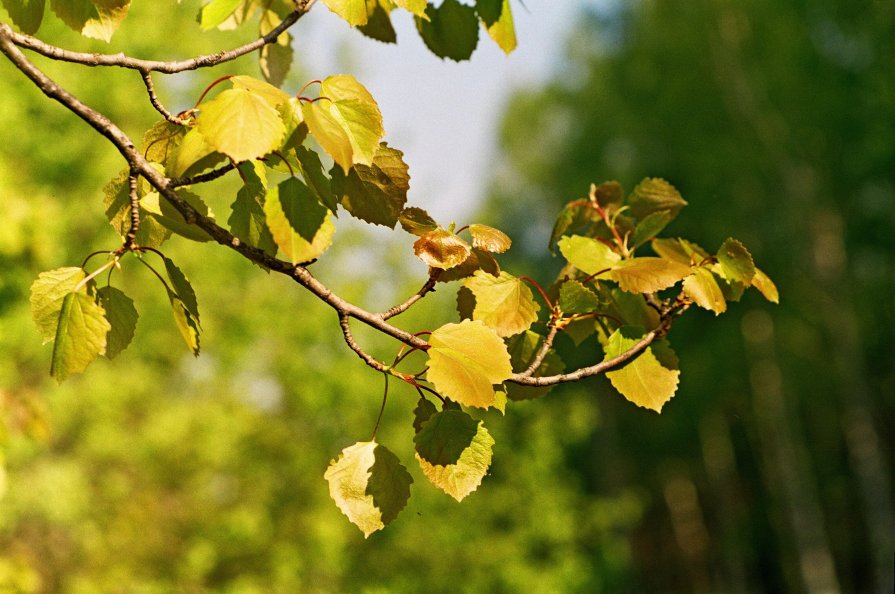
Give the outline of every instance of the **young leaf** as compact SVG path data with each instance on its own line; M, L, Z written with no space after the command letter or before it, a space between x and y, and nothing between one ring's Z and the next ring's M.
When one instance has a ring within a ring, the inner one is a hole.
M212 149L229 156L235 163L261 157L279 147L285 135L285 126L279 113L270 103L265 93L240 87L235 87L219 93L214 99L202 104L200 113L196 120L196 127Z
M581 314L593 312L600 307L601 303L599 297L595 293L578 281L572 280L568 280L560 286L559 306L564 314Z
M374 532L383 528L394 519L405 506L410 494L411 477L392 452L374 441L357 443L342 450L338 459L331 462L324 475L329 484L330 495L341 511L368 537Z
M690 274L690 267L675 261L652 257L641 257L622 261L613 267L610 276L623 290L634 293L652 293L670 287Z
M711 271L704 267L698 267L693 269L692 273L684 279L683 286L684 293L692 299L694 303L703 308L712 311L717 315L726 311L727 305L722 291Z
M473 242L473 247L494 253L505 253L510 247L512 242L508 236L499 230L489 226L478 224L470 224L469 229Z
M407 197L410 179L407 166L402 159L403 153L382 143L377 150L371 165L356 164L345 174L338 167L331 170L333 190L339 198L341 204L355 217L370 223L393 228L398 221Z
M500 337L506 337L528 330L538 318L539 304L535 301L531 290L525 282L503 271L497 278L480 270L465 282L465 286L475 294L476 304L473 314L473 320L480 320L495 331Z
M301 234L308 234L309 225L301 223L303 215L302 207L305 203L302 193L294 191L294 183L301 183L296 180L286 185L286 192L282 198L280 194L282 184L268 192L264 206L267 225L277 245L291 260L293 264L308 262L317 258L331 245L335 227L331 219L331 214L324 209L323 219L310 241ZM301 228L301 232L295 229L292 220ZM323 208L318 202L317 207Z
M759 290L764 297L769 301L773 303L779 303L779 294L776 286L770 278L762 271L756 267L754 276L752 279L752 286Z
M45 4L45 0L3 0L3 5L15 25L25 34L32 35L37 31L41 23L44 12Z
M504 381L512 375L509 355L503 342L495 332L480 321L466 321L456 324L447 324L433 332L429 341L427 378L441 394L463 405L486 408L495 404L494 385Z
M366 4L365 0L323 0L324 4L334 13L354 27L365 25L368 21Z
M104 286L97 291L97 297L105 312L105 316L111 326L106 337L106 348L105 355L109 360L113 359L130 344L134 335L138 318L138 314L133 301L123 291L111 286Z
M199 356L200 348L199 335L200 331L197 319L193 316L188 308L176 293L168 290L168 296L176 324L187 346L195 356Z
M476 421L463 411L457 410L445 410L431 416L421 427L414 439L416 446L416 457L424 473L432 483L459 501L477 489L491 464L493 440L482 421Z
M434 231L422 235L413 245L415 255L431 267L446 270L459 265L467 259L471 252L471 247L462 239L456 235L442 228L438 228Z
M595 188L594 197L599 205L605 209L608 207L620 207L624 201L623 189L620 183L616 181L608 181L600 184Z
M605 373L615 389L628 400L639 406L660 412L664 404L673 397L678 385L680 372L677 367L677 360L670 348L661 341L657 341L619 369ZM633 346L642 338L643 332L636 328L627 326L615 331L610 337L605 352L605 360L610 360L622 354Z
M205 242L213 240L205 231L196 225L188 223L180 213L166 199L162 199L157 192L150 192L140 199L141 211L147 213L164 228L185 238L199 242ZM178 195L190 204L199 214L213 219L214 216L199 196L179 188ZM141 223L145 222L149 218L145 218Z
M647 178L635 187L628 199L628 203L634 217L642 221L650 214L661 211L667 211L672 220L687 203L670 183L660 178Z
M510 54L516 47L517 42L512 13L509 0L476 0L476 10L485 28L492 39L506 54Z
M236 9L244 0L212 0L204 5L200 11L198 18L199 23L202 30L209 30L214 28L224 22L234 13Z
M184 306L199 325L200 319L196 294L188 280L184 274L169 257L164 257L164 263L172 288L181 301L183 302Z
M717 258L722 270L724 278L730 281L741 283L746 287L750 286L755 275L756 269L751 255L742 243L729 237L721 246L717 253Z
M83 372L89 364L106 350L106 337L111 327L105 316L103 308L90 296L84 292L69 292L63 299L57 326L50 374L60 383L70 375Z
M669 211L658 211L648 215L636 225L635 229L630 241L630 248L632 251L653 238L667 226L673 218Z
M403 229L407 232L417 236L422 236L438 229L438 223L423 209L416 207L409 207L402 210L399 216L399 221Z
M86 275L82 268L74 267L66 267L40 273L37 280L32 284L30 299L32 317L43 339L44 344L54 339L56 335L59 317L64 298L73 291L78 284L85 279Z
M456 0L444 0L438 9L429 3L424 17L416 17L417 28L421 37L428 48L436 55L442 58L448 58L455 61L468 60L477 46L478 38L478 22L474 8L460 3Z
M612 268L621 260L621 256L604 243L592 238L576 235L569 237L563 237L559 242L559 249L566 260L585 274L592 275Z

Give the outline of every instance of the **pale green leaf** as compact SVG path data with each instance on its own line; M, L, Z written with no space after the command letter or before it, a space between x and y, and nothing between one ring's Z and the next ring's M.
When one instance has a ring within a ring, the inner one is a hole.
M134 335L138 318L138 314L133 301L123 291L111 286L104 286L97 291L97 297L105 312L105 316L110 324L110 328L106 337L106 347L105 356L109 359L113 359L130 344Z
M458 324L447 324L433 332L429 341L427 378L442 395L463 405L486 408L495 404L494 384L502 383L513 374L505 344L496 333L482 322L466 320Z
M598 296L591 290L578 281L573 280L569 280L560 285L559 304L562 312L566 314L581 314L593 312L601 306L601 302Z
M200 113L196 120L196 126L212 150L225 154L235 162L239 162L261 157L280 146L285 134L285 126L277 110L271 106L263 93L243 88L232 88L222 92L213 99L202 105Z
M272 107L276 109L290 101L290 95L270 83L249 76L241 75L230 77L229 82L232 84L233 88L246 90L252 92L265 101Z
M404 208L399 216L399 221L403 229L409 233L418 236L422 236L438 229L438 223L423 209L415 207Z
M510 54L516 47L517 42L512 12L509 0L476 0L476 10L488 34L506 54Z
M462 238L444 229L440 228L421 236L413 245L415 255L431 267L446 270L462 264L469 256L472 248Z
M374 441L357 443L342 450L338 459L331 462L324 475L329 485L330 495L341 511L368 537L374 532L383 528L394 519L404 507L409 498L412 478L393 453Z
M472 239L473 247L494 253L505 253L511 246L511 240L505 233L495 228L480 224L470 224L469 229Z
M353 151L351 141L342 123L331 111L326 100L319 100L312 103L303 103L301 107L303 120L314 139L333 159L344 171L348 171L353 163Z
M45 0L3 0L3 5L15 25L24 33L30 35L34 34L38 29L41 23L43 17L45 6Z
M64 298L76 288L86 277L85 271L81 268L75 267L66 267L40 273L30 289L30 300L32 317L45 343L55 339L59 317Z
M609 270L621 260L621 256L604 243L592 238L576 235L569 237L563 237L558 244L560 251L567 261L585 274L592 275Z
M226 21L230 17L244 0L212 0L204 5L200 11L198 19L200 26L203 30L209 30L215 28Z
M455 61L468 60L476 48L478 41L478 21L475 8L460 3L456 0L444 0L441 5L437 8L430 4L426 8L425 17L416 17L417 28L421 37L428 48L436 55L442 58L448 58Z
M166 166L166 174L172 177L192 176L213 167L218 163L225 159L224 155L216 151L208 144L198 128L194 127L188 130L181 140L177 150Z
M503 271L497 278L480 270L465 282L465 286L475 294L476 304L473 314L473 320L480 320L502 337L506 337L528 330L537 319L540 305L535 301L531 290L525 282Z
M617 390L628 400L639 406L660 412L665 403L673 397L678 385L680 372L677 368L676 359L667 345L661 345L657 341L623 366L605 374L613 386ZM615 331L610 337L603 360L610 360L624 353L636 344L642 338L643 332L633 327L625 327Z
M712 311L717 315L726 311L727 307L723 293L714 276L711 271L703 267L696 267L689 276L684 279L683 286L684 293L693 300L694 303L703 308Z
M61 382L70 375L83 372L89 364L106 351L106 337L111 327L105 316L103 308L89 295L84 292L71 292L64 296L59 314L51 365L51 376Z
M332 189L339 198L340 202L352 216L373 224L394 228L406 202L410 179L407 166L402 159L403 153L383 143L377 150L371 165L356 164L345 175L340 168L333 168L330 173L332 177Z
M721 246L716 255L722 271L723 275L727 280L743 284L746 287L750 286L755 275L756 269L751 255L742 243L729 237Z
M198 320L193 316L188 308L175 292L168 290L168 296L176 325L184 341L194 356L198 356L200 351L200 344L199 337L200 331Z
M288 188L285 198L285 204L281 201L280 188L273 188L268 192L264 206L267 225L276 243L286 256L295 264L312 261L326 251L331 244L335 229L330 213L326 213L311 241L306 240L293 226L290 217L301 222L301 194L297 195Z
M317 138L320 124L325 125L324 135L329 136L333 134L328 128L336 125L342 129L350 145L350 160L336 159L337 154L341 155L345 149L341 148L334 153L321 143L346 173L351 164L371 165L379 147L384 133L381 113L374 99L367 89L351 75L338 75L325 78L320 87L320 100L311 104L306 104L304 114L311 133ZM318 116L317 107L328 112L329 118L317 117L312 120L307 117L309 111Z
M444 283L468 278L478 271L482 271L490 275L495 277L499 275L501 271L499 265L491 253L473 248L467 258L460 264L442 272L438 277L437 282Z
M690 267L675 261L652 257L641 257L622 261L614 266L609 277L616 281L623 290L634 293L653 293L672 286L690 274Z
M334 13L354 27L365 25L368 21L366 4L365 0L323 0L324 4Z
M769 301L773 303L779 303L779 295L777 287L769 277L762 271L756 267L755 270L755 274L752 279L752 286L759 290L764 297Z
M459 501L477 489L490 467L494 441L485 427L482 421L476 421L463 411L455 410L445 410L432 416L423 424L414 439L416 446L416 457L424 473L432 483Z
M628 199L631 213L639 220L643 220L650 214L661 211L667 211L672 220L687 203L670 183L660 178L647 178L635 187Z

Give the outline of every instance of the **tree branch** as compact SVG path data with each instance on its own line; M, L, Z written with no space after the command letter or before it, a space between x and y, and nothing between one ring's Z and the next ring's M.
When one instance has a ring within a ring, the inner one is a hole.
M340 313L339 318L340 325L345 341L352 350L370 367L384 373L388 373L389 367L376 359L364 351L356 341L353 336L350 327L350 316Z
M190 177L170 178L169 186L174 188L182 186L191 185L212 181L221 177L236 168L236 164L231 161L217 169L205 173Z
M230 50L196 57L186 60L169 62L139 59L127 56L123 53L115 54L88 53L71 51L48 44L34 37L16 32L7 24L0 22L0 35L6 38L19 47L29 49L54 60L81 64L89 67L106 66L113 66L137 70L141 72L158 72L170 74L212 66L231 61L276 41L279 36L310 10L316 0L297 0L295 11L286 16L280 24L265 35L251 42Z
M554 319L549 332L545 338L543 343L537 354L528 367L519 375L529 377L541 366L548 352L551 347L559 329Z
M434 291L438 279L441 274L441 269L434 269L429 278L419 291L404 302L376 315L383 320L387 320L408 310L413 305L424 297L430 292Z
M140 71L141 76L147 91L150 102L155 109L168 121L175 124L183 126L188 125L187 121L172 114L162 105L157 96L151 76L150 72L146 71Z

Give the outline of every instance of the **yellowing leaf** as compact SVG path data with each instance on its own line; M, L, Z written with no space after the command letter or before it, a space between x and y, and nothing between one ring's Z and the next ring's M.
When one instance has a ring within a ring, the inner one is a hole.
M399 216L399 222L404 230L414 235L421 236L438 229L438 223L423 209L415 207L404 208Z
M200 351L200 344L199 337L200 331L198 321L192 314L182 299L172 291L168 291L168 296L175 322L179 330L184 341L194 356L198 356Z
M89 295L84 292L71 292L64 297L59 315L52 358L51 375L60 383L70 375L83 372L89 364L106 350L106 337L111 327L105 316L103 308Z
M150 192L140 199L141 211L147 213L164 228L185 238L199 242L206 242L212 240L211 236L197 225L189 223L184 218L166 199L162 199L157 192ZM214 216L199 196L179 188L178 195L190 204L199 214L213 219ZM145 217L140 226L149 219Z
M712 311L717 315L726 311L727 306L723 293L714 276L709 270L703 267L698 267L693 270L690 276L685 278L683 284L684 293L692 299L694 303L703 308Z
M756 269L751 255L742 243L732 238L728 238L719 249L717 253L717 258L722 270L723 275L727 280L743 284L746 287L750 286L755 275Z
M196 126L211 148L226 155L236 162L244 161L261 157L279 147L285 135L285 126L277 110L271 106L263 93L243 88L232 88L222 92L213 99L202 105L200 113L196 120Z
M181 143L189 128L163 120L154 125L144 133L141 152L148 161L159 163L167 167L169 160L173 160Z
M754 276L752 279L752 286L759 290L764 297L769 301L773 303L779 303L779 295L777 287L769 277L762 271L756 267Z
M680 373L677 367L677 360L670 348L663 341L657 341L633 359L620 368L605 374L615 388L628 400L639 406L660 412L665 403L672 398L677 388ZM636 344L643 335L633 327L623 327L612 334L607 345L604 360L610 360L622 354Z
M433 332L429 341L427 378L441 394L463 405L486 408L495 404L494 384L502 383L513 374L505 344L496 333L482 322L466 320L458 324L448 324Z
M478 224L470 224L469 229L473 242L473 247L494 253L505 253L510 247L512 242L508 236L499 230L489 226Z
M456 235L440 228L423 235L413 244L414 252L421 260L433 268L450 269L464 262L471 253L471 247L462 239Z
M198 128L194 127L188 130L181 140L179 145L166 166L166 172L169 176L176 177L194 175L212 167L224 159L224 155L218 152L208 144Z
M367 222L393 228L398 221L407 197L410 179L407 166L402 159L403 153L382 143L376 153L371 165L356 164L348 172L347 176L338 168L331 169L332 189L339 198L340 202L351 215Z
M621 260L621 256L604 243L592 238L576 235L569 237L563 237L558 244L560 251L567 261L587 275L593 275L599 272L609 270Z
M51 7L54 13L69 27L87 37L102 40L108 42L127 14L131 0L51 0Z
M351 75L337 75L324 78L320 88L320 96L329 99L318 102L328 107L331 113L344 128L351 144L353 155L353 163L370 165L379 148L384 132L381 113L374 99L367 89Z
M32 284L30 299L32 317L43 339L43 343L47 343L56 337L59 316L65 296L74 291L77 285L86 278L84 269L77 267L66 267L40 273L37 280Z
M652 257L642 257L622 261L613 267L610 276L623 290L634 293L652 293L670 287L690 274L690 267L675 261Z
M383 528L394 519L405 506L410 494L411 477L392 452L374 441L357 443L342 450L338 459L331 462L324 475L328 483L331 497L342 512L368 537L374 532Z
M424 473L432 483L459 501L477 489L491 465L493 440L482 421L476 421L463 411L449 409L432 415L422 423L414 439L416 446L416 457Z
M324 4L334 13L354 27L366 24L368 18L366 4L365 0L323 0Z
M231 76L229 81L234 88L248 90L265 100L271 107L276 108L282 106L290 101L290 95L270 83L248 76L243 75Z
M517 43L512 13L509 0L476 0L476 10L488 34L507 55L516 48Z
M480 320L495 331L501 337L511 336L529 329L538 317L539 305L534 299L531 289L520 279L502 271L497 278L479 269L464 285L475 294L476 305L473 314L473 320Z
M392 0L395 5L408 11L419 17L426 18L425 13L427 5L427 0Z
M290 182L287 186L287 192L281 196L280 187L273 188L268 192L264 206L267 225L276 243L293 264L314 260L327 250L331 244L335 229L330 212L326 212L311 240L306 239L301 233L308 234L308 228L299 223L303 216L301 194L292 191ZM291 221L296 221L297 230Z

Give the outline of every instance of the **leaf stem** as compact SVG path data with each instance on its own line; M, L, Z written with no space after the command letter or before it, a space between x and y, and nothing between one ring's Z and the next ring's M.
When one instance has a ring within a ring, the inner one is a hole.
M388 393L388 385L389 373L383 373L384 381L384 390L381 407L371 436L369 441L375 440L384 412L386 405Z
M553 303L547 295L539 283L533 279L527 276L520 276L519 279L528 283L535 287L551 311L555 309L555 307Z
M88 275L82 280L74 287L73 292L77 292L93 279L100 274L105 270L112 266L117 262L118 258L116 255L115 257L104 264Z

